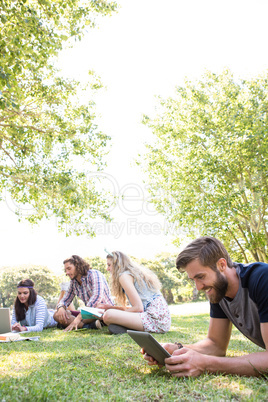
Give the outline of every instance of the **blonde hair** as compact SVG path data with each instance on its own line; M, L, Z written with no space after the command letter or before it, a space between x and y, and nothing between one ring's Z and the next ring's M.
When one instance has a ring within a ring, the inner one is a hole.
M113 269L111 272L111 291L113 295L116 299L118 304L125 306L127 301L127 298L119 281L119 276L128 270L141 288L147 286L151 290L157 292L161 289L161 284L157 276L149 269L145 267L139 265L131 261L129 257L123 253L119 251L113 251L112 253L108 254L106 258L112 260L113 265Z

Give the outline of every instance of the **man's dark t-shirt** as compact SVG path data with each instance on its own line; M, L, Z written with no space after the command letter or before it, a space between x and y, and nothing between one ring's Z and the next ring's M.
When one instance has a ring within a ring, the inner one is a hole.
M228 318L238 329L240 331L253 342L259 346L265 349L265 345L261 335L260 323L268 322L268 264L257 262L256 263L246 264L234 264L239 278L239 289L234 299L223 298L218 304L210 304L210 316L213 318Z

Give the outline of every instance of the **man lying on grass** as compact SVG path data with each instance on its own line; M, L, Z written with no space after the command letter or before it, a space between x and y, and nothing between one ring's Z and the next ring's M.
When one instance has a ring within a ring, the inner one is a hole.
M77 255L73 255L64 261L64 269L66 274L71 280L69 288L62 299L60 301L57 306L57 310L54 315L54 319L67 331L85 327L95 329L101 329L101 323L97 320L83 320L81 314L77 311L68 311L65 309L69 306L76 295L83 300L86 306L91 307L95 307L101 303L113 305L110 290L104 276L100 271L92 269L87 262Z
M190 376L198 376L204 372L234 374L250 376L259 376L268 374L268 264L259 262L247 264L233 263L222 243L217 239L210 237L201 237L190 243L177 257L176 264L178 270L187 272L189 278L194 281L198 291L205 291L210 303L210 320L207 338L194 344L184 346L170 343L163 345L172 356L165 359L165 365L172 375L177 377ZM254 343L267 351L254 353L238 357L225 357L231 334L232 323L247 337ZM158 363L151 357L145 354L145 358L150 366Z

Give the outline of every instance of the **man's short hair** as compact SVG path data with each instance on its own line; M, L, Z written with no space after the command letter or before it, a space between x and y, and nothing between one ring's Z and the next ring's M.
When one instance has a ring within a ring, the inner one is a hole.
M221 242L217 239L209 236L204 236L206 237L201 237L193 241L189 244L186 247L182 252L180 252L176 260L176 266L179 271L184 271L187 265L193 260L198 259L201 265L209 267L216 272L217 268L216 263L221 258L225 259L229 267L233 267L233 263L227 251Z

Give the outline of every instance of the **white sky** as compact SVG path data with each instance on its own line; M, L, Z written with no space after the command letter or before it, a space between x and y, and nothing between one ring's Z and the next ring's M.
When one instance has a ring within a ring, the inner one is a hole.
M30 263L46 265L57 272L61 271L63 259L72 254L77 254L83 257L97 255L105 257L104 246L110 250L118 249L135 256L149 258L162 251L177 252L172 243L172 232L167 237L162 233L166 224L164 218L154 213L149 201L142 175L134 161L138 153L144 150L143 143L152 139L150 131L140 123L143 113L152 115L156 104L155 95L168 96L173 94L176 85L181 85L185 77L197 78L207 69L217 73L227 66L236 74L243 77L260 73L268 67L267 41L268 37L268 2L259 0L249 1L231 0L119 0L121 7L117 15L100 20L99 28L88 32L82 42L76 43L74 49L63 52L60 61L64 73L77 79L84 80L88 70L94 69L108 89L96 97L97 110L100 115L98 122L102 130L112 137L112 148L105 173L107 177L107 182L115 186L117 195L125 195L126 199L118 205L112 213L115 223L104 225L100 223L97 227L98 235L95 239L90 239L85 236L66 238L63 233L58 233L55 218L32 227L27 223L19 223L14 213L14 203L9 199L0 205L0 238L2 249L0 266Z

